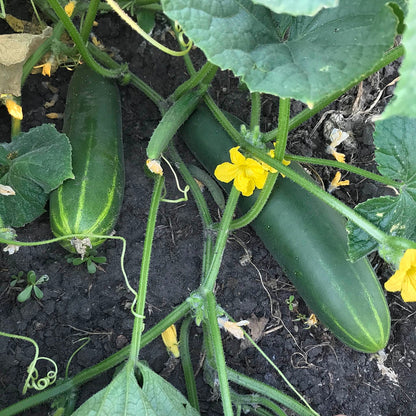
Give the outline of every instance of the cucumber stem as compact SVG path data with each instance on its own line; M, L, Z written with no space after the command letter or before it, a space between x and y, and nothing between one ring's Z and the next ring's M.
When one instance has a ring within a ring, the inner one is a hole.
M87 42L92 29L95 18L100 4L100 0L91 0L89 3L88 9L85 17L83 23L81 30L81 37L86 45Z
M221 335L217 320L217 303L214 295L211 290L210 292L206 293L205 303L205 307L207 314L208 321L205 328L212 343L212 349L215 360L215 367L217 371L224 416L233 416L233 411L232 407L231 396L226 368L224 352L221 337Z
M251 105L250 126L250 130L253 131L255 127L260 125L261 107L261 94L257 92L253 92L250 96L251 96Z
M132 334L132 338L129 359L130 365L136 365L138 361L138 357L140 349L142 333L144 329L144 313L146 300L148 277L149 273L151 253L158 210L164 186L164 177L158 174L155 180L152 198L148 217L141 263L139 287L136 299L137 301L135 312L134 324Z
M351 165L333 160L300 156L288 154L284 155L286 160L295 161L301 163L305 163L315 165L334 167L338 169L347 171L367 178L378 182L398 189L401 185L400 183L387 177L377 174L368 171Z
M207 274L203 278L201 286L201 293L203 297L209 292L213 291L220 267L228 236L233 215L234 214L240 193L233 185L232 187L227 202L219 227L214 249L212 261Z
M116 78L120 77L123 71L121 68L114 70L105 68L96 62L92 57L88 50L86 45L83 40L80 34L67 14L60 4L58 0L48 0L49 5L51 6L64 26L70 36L74 42L85 63L98 73L105 77Z

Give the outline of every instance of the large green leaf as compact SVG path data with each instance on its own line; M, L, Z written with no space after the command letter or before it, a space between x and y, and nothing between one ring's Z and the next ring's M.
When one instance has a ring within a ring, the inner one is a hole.
M297 15L301 15L312 16L319 12L322 8L336 7L338 4L338 0L299 0L295 1L291 0L251 0L256 4L260 4L268 8L276 13L285 13L297 16Z
M376 149L376 159L380 173L401 183L398 187L400 191L397 196L388 196L369 199L355 208L356 211L390 235L416 240L416 161L415 142L416 120L404 117L394 117L376 122L374 137ZM364 231L349 221L348 225L349 237L349 251L351 259L355 260L379 248L378 243Z
M90 398L73 413L72 416L137 416L141 415L152 416L198 416L199 414L189 403L179 391L149 368L143 363L138 364L142 379L142 387L139 386L133 369L129 365L125 365L110 384Z
M249 0L162 0L164 12L172 19L179 21L185 32L206 55L209 60L223 69L230 69L246 83L250 90L299 99L310 106L335 91L342 89L371 69L393 43L398 19L384 0L340 0L339 6L322 10L313 17L292 17L288 24L288 15L279 15L260 5L255 5Z
M11 143L0 143L0 184L10 186L15 191L15 195L0 195L0 216L7 226L20 227L35 219L44 212L44 207L50 192L61 184L65 179L72 178L71 147L66 135L59 133L53 125L47 124L32 129L28 132L20 134L13 139Z
M94 395L78 408L71 416L136 416L140 415L153 416L157 416L162 415L154 412L145 394L138 384L133 369L127 366L125 366L112 381L109 385Z
M183 395L169 383L149 368L144 363L139 363L139 368L143 378L143 390L151 404L153 409L158 415L169 416L198 416L199 414L189 403Z
M416 118L416 85L415 81L416 73L416 55L413 53L416 47L416 0L408 1L408 13L405 19L406 28L403 35L402 42L406 51L404 59L400 69L400 78L395 91L395 97L386 108L382 116L383 118L387 118L396 115Z

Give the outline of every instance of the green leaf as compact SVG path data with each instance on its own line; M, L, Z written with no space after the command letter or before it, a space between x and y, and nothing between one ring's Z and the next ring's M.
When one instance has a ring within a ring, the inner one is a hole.
M154 11L142 8L141 9L140 7L136 13L136 19L138 24L146 33L150 34L152 31L155 25L155 13Z
M15 137L11 143L0 143L0 183L12 187L16 194L8 196L0 195L0 216L5 224L16 227L20 227L35 219L44 212L44 207L50 192L61 184L65 179L73 178L71 163L71 149L67 136L58 132L50 123L32 129L26 133L22 133Z
M395 96L383 113L382 118L385 119L394 116L403 116L416 118L416 83L414 82L416 75L416 57L413 52L416 47L416 1L408 1L408 13L405 19L406 28L403 35L402 42L406 51L405 56L400 69L400 79L395 90Z
M34 285L36 282L36 275L34 271L32 270L27 273L27 281L32 285Z
M32 290L33 286L27 286L17 297L18 302L20 302L22 303L28 300L30 297Z
M338 0L299 0L295 1L291 0L252 0L252 2L256 4L260 4L268 8L276 13L283 13L290 14L295 16L300 15L312 16L319 12L321 9L326 8L334 7L338 6Z
M404 117L393 117L386 120L377 121L374 136L374 141L376 148L376 159L380 173L387 177L398 181L399 194L395 196L386 196L370 199L356 206L356 211L390 235L402 237L416 241L416 152L414 151L415 143L416 120ZM350 258L354 261L379 248L379 244L364 231L349 221L347 226Z
M170 416L198 416L199 414L190 404L182 394L169 383L149 368L144 364L139 362L139 368L143 378L143 391L148 399L157 415Z
M43 298L43 294L42 290L38 287L37 286L33 286L34 293L35 295L39 300Z
M94 395L78 408L71 416L136 416L140 415L153 416L159 415L154 412L142 389L138 384L133 369L126 365L112 381L109 385Z
M364 74L372 69L375 64L393 44L398 19L391 8L387 6L385 0L340 0L339 7L324 9L313 17L292 17L288 22L288 15L279 15L260 5L255 5L249 0L162 0L164 12L172 19L180 23L185 32L206 55L209 60L223 69L230 69L236 75L241 77L251 91L265 92L282 97L290 97L305 102L310 106L337 90L341 90Z

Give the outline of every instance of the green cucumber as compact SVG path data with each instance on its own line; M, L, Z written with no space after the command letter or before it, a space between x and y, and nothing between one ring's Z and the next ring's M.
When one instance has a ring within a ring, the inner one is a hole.
M269 251L279 263L306 303L323 325L327 326L337 338L353 349L364 352L373 353L383 349L387 344L390 332L390 314L381 285L367 259L362 259L354 263L348 260L345 220L342 216L319 199L288 179L279 177L270 197L263 210L251 225ZM201 164L212 174L218 164L229 160L229 149L235 145L207 108L200 106L182 127L180 135ZM247 212L257 198L254 194L251 198L240 197L239 207L242 212ZM291 166L306 175L301 167L292 162ZM243 122L232 118L232 121L238 128Z
M161 121L154 131L150 139L146 150L147 156L150 160L160 159L161 155L166 148L176 132L196 108L203 94L202 92L191 90L182 95L169 109L164 115Z
M72 162L75 179L66 181L50 195L50 223L53 234L58 237L70 234L94 234L107 235L112 232L117 220L121 206L124 192L124 167L121 122L121 107L118 87L114 81L103 77L84 64L75 70L69 85L65 111L63 132L68 136L72 147ZM61 245L71 252L75 251L69 240L63 240ZM91 239L94 248L103 243L106 239Z

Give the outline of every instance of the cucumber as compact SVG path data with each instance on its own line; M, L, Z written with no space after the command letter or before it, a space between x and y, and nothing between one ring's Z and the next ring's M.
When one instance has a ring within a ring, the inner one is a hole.
M72 162L75 179L66 181L50 195L50 223L53 234L58 237L70 234L96 234L107 235L112 232L117 220L121 206L124 192L124 166L122 142L121 107L118 87L115 82L96 73L86 65L81 65L75 70L69 85L65 110L63 131L69 138L72 148ZM72 252L76 252L69 240L63 240L61 246ZM91 239L94 248L103 243L106 239Z
M150 160L156 160L160 159L161 155L166 148L176 132L189 116L190 116L197 106L203 94L200 92L191 90L182 95L169 109L164 115L161 121L154 131L150 139L146 150L147 156Z
M362 259L354 263L348 260L345 220L342 216L319 199L288 179L279 177L270 197L263 210L251 225L266 247L281 266L301 296L323 325L327 326L337 338L350 347L361 352L374 353L384 348L387 344L390 332L390 314L381 285L367 259ZM235 145L207 108L200 106L182 127L180 135L201 164L212 174L217 165L228 160L229 149ZM244 213L253 205L256 196L240 197L238 208ZM291 166L308 177L301 167L292 162ZM244 123L232 117L231 121L238 127Z

